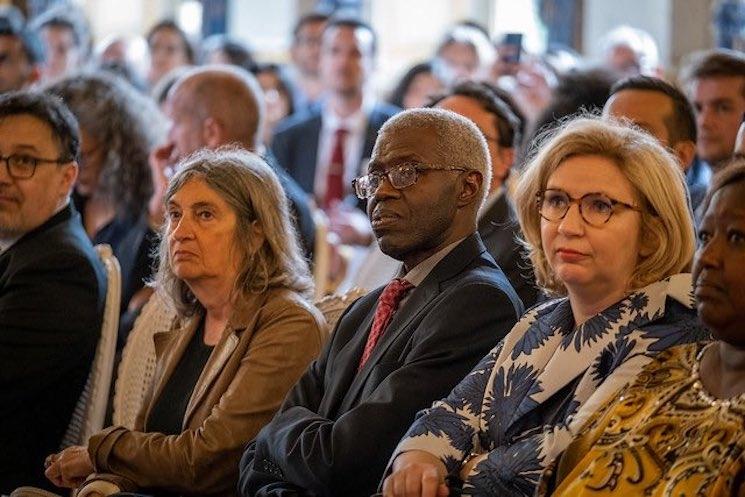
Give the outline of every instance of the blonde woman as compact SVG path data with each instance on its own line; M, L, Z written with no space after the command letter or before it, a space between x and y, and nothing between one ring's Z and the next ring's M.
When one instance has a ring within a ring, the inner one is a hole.
M694 249L694 232L682 174L674 159L651 136L619 124L592 119L579 119L569 123L540 148L517 185L516 200L519 220L540 287L559 298L534 307L519 321L505 339L446 398L421 413L394 453L391 474L384 483L385 496L446 496L456 488L466 495L532 496L541 470L565 447L577 427L658 352L676 344L692 342L704 334L696 321L689 268Z

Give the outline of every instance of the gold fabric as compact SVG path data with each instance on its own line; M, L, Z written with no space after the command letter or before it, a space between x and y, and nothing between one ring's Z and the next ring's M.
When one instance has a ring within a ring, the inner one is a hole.
M644 496L655 497L698 497L738 495L745 475L743 463L743 448L745 444L745 396L728 400L715 400L708 396L692 372L703 344L692 344L673 348L661 353L639 375L634 382L624 389L589 421L563 454L558 463L547 469L542 478L538 494L562 497ZM550 481L555 471L558 485L552 494Z

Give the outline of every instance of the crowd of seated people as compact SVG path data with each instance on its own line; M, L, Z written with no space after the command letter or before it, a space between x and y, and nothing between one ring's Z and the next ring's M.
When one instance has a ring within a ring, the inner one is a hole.
M240 495L246 497L401 496L726 496L745 494L745 342L737 335L745 316L745 161L745 54L723 48L687 56L677 77L662 67L651 35L622 25L601 39L601 60L589 61L568 50L517 54L473 20L458 22L432 41L430 58L412 60L386 92L374 88L379 39L373 26L356 18L315 11L298 18L288 38L287 64L267 59L252 49L251 36L213 35L200 42L169 18L158 21L143 38L109 37L96 44L82 10L64 3L28 20L12 5L0 9L0 159L0 496L25 486L89 495ZM144 305L169 319L166 329L151 329L155 369L133 426L105 425L74 446L62 445L77 402L84 400L111 288L96 244L110 244L121 270L117 358L125 347ZM336 315L315 298L335 291Z

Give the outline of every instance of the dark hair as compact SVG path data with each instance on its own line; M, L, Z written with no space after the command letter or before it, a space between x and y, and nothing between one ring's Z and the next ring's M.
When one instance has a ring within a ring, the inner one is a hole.
M336 28L363 29L368 31L372 34L371 54L374 56L377 50L377 36L371 25L359 19L348 17L340 17L336 18L330 18L324 29L324 34L332 29Z
M80 142L77 120L60 98L38 91L16 91L0 95L0 120L12 116L29 115L43 121L51 128L54 138L60 149L60 160L66 162L77 160L79 156Z
M256 63L252 50L247 44L237 39L225 34L214 34L205 39L202 43L201 48L203 63L208 55L213 52L220 51L224 53L230 64L238 66L250 72L255 69Z
M745 158L740 156L730 161L727 165L714 175L706 194L699 208L701 215L705 214L708 209L714 195L724 187L736 183L745 182Z
M450 91L435 96L427 106L433 107L446 98L453 96L461 96L470 98L477 101L482 108L494 116L496 126L499 132L499 146L510 148L518 146L520 141L519 128L519 120L505 103L499 97L490 84L483 82L465 81L455 85Z
M694 111L691 104L684 94L676 87L658 78L640 75L636 75L624 79L614 84L610 92L611 96L624 90L635 90L652 91L664 94L670 99L673 107L673 115L665 118L664 122L670 138L670 145L674 145L681 141L691 141L695 143L697 139L697 131Z
M252 74L258 78L259 75L263 73L272 73L277 77L278 85L278 91L284 96L288 103L288 116L294 114L294 93L292 83L281 66L275 63L260 63L255 65Z
M176 22L170 19L166 19L158 22L149 30L146 36L147 43L150 47L152 37L160 30L171 30L177 33L183 44L185 53L189 64L195 64L195 51L191 41L185 32L180 28Z
M31 24L31 28L38 33L44 28L49 27L57 27L69 29L72 32L75 45L86 53L90 47L90 31L87 20L81 10L74 6L67 3L63 3L53 7L34 18Z
M92 136L103 148L101 173L96 186L97 192L115 206L119 213L136 213L144 210L152 192L152 183L148 160L149 151L163 141L165 134L165 124L154 102L122 79L106 73L81 74L63 79L48 87L47 91L62 98L78 120L80 128Z
M599 113L609 97L611 88L619 78L619 74L609 69L603 68L593 68L584 70L573 70L560 77L558 85L553 91L550 103L539 116L534 123L529 142L545 131L553 129L564 122L566 117L581 113Z
M296 42L301 30L308 24L314 24L316 23L327 22L330 17L327 13L315 11L301 16L295 24L292 31L293 37L293 42Z
M25 27L22 15L15 9L4 9L0 11L0 36L8 36L18 38L21 42L22 48L27 60L31 64L37 64L44 61L44 50L41 41L35 32Z
M686 84L690 84L693 80L720 77L741 77L745 78L745 55L733 50L725 49L720 48L706 51L698 52L692 56L689 62L681 71L681 80ZM745 97L745 84L743 84L741 91Z
M429 73L433 73L432 63L428 61L416 64L408 69L391 93L388 99L389 103L403 109L403 101L411 85L418 75Z

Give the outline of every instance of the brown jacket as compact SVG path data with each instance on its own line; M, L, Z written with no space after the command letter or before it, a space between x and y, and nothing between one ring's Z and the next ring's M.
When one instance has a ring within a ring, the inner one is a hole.
M157 361L153 387L140 412L134 432L120 427L111 427L91 437L87 448L97 472L114 474L129 480L140 488L155 488L192 495L235 495L238 473L238 463L244 447L275 414L288 391L318 354L326 336L325 322L319 312L294 292L284 289L272 289L260 294L251 294L239 303L199 378L188 404L181 434L172 436L147 432L146 421L157 397L161 393L198 326L199 317L187 320L180 327L177 321L171 331L156 334L154 338Z

